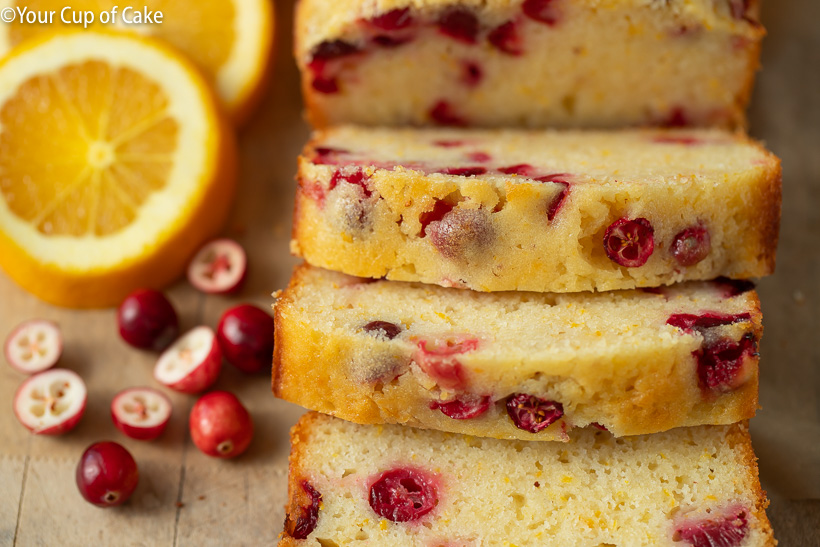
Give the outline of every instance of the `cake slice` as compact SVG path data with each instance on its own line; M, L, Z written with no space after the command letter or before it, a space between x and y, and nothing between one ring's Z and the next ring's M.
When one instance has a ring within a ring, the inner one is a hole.
M318 126L352 123L371 125L449 125L555 127L617 127L643 125L743 126L764 30L758 21L759 0L330 0L301 0L296 7L295 54L301 74L309 121Z
M585 132L370 129L343 127L316 133L300 158L292 250L312 264L357 276L421 282L486 291L517 290L567 292L658 286L686 280L705 280L723 276L739 279L764 276L773 272L780 218L781 178L780 161L746 136L713 130Z
M275 306L274 394L288 401L357 423L397 423L479 436L533 440L568 440L569 429L594 425L618 436L651 433L682 426L732 423L754 416L758 390L758 344L762 331L758 296L748 285L725 282L695 282L649 292L640 290L599 293L558 294L517 292L483 293L410 283L366 280L307 266L299 267Z
M574 433L572 444L540 443L487 439L395 426L364 426L310 412L292 429L288 505L282 546L314 545L465 546L586 546L755 547L776 545L765 511L768 502L759 484L756 460L745 424L683 428L654 435L617 439L603 431L587 430Z

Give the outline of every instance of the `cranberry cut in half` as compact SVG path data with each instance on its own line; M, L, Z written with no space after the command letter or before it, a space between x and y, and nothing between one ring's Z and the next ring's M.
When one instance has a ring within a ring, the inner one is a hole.
M130 294L122 303L119 308L117 318L120 336L129 344L136 348L160 351L166 348L176 337L179 330L177 313L174 308L162 292L150 289L139 289Z
M472 397L444 402L434 401L429 404L430 410L439 410L451 419L462 420L472 419L481 416L491 407L491 396L483 396L481 397Z
M207 294L228 294L238 291L246 278L247 268L247 257L243 248L236 242L230 239L223 238L212 241L203 246L196 254L190 263L187 270L187 277L190 283L197 289Z
M93 444L87 448L81 457L76 470L76 483L81 494L86 501L100 507L109 507L121 505L129 499L136 488L139 481L139 474L137 464L129 451L119 444L110 440Z
M410 27L413 23L413 18L410 12L410 8L399 8L386 12L367 21L371 26L384 31L395 31L404 29Z
M306 480L302 480L300 485L304 493L308 498L308 503L299 507L299 514L294 522L289 512L286 516L285 529L292 538L299 540L306 539L313 531L316 527L318 519L322 498L321 494Z
M738 388L749 380L754 374L753 358L757 356L757 343L753 335L748 334L736 342L727 338L722 338L716 341L705 344L703 348L695 353L698 363L698 376L701 387L715 392L726 393Z
M114 425L128 437L139 440L153 440L160 436L166 428L171 416L172 404L168 397L157 390L147 387L137 387L123 390L114 397L111 404L111 414Z
M86 385L78 374L66 369L52 369L32 376L22 383L15 393L14 402L14 412L21 424L35 434L48 435L58 435L69 431L76 427L83 415L86 407L87 395Z
M678 264L685 267L696 265L707 257L711 251L711 239L708 230L700 226L694 226L686 229L677 234L674 238L670 246L670 252Z
M255 306L248 304L242 304L226 311L221 318L217 330L217 338L223 354L227 361L240 370L246 373L255 373L267 370L271 367L273 357L274 339L274 321L270 314Z
M667 324L685 330L699 330L734 324L735 323L752 320L750 313L732 314L724 314L713 312L708 312L701 314L674 314L667 319Z
M649 221L644 218L629 219L621 218L610 225L605 232L603 244L606 254L610 260L624 267L639 267L645 264L654 251L654 230Z
M47 320L35 319L26 321L17 326L6 338L4 346L4 353L8 364L23 374L33 374L50 369L57 363L62 353L63 341L61 330L57 324Z
M192 394L202 392L214 384L218 377L222 364L222 353L213 330L206 326L200 326L193 329L182 336L160 356L154 369L154 378L160 383L176 391Z
M394 522L405 522L417 520L433 510L438 505L438 493L434 479L426 472L411 468L397 468L383 472L371 485L369 492L369 503L374 512L380 516Z
M748 532L748 523L746 510L737 509L724 514L686 523L675 530L673 541L684 542L693 547L737 547L742 543Z
M559 3L559 0L525 0L522 5L522 9L525 15L531 19L549 26L554 26L560 18L560 14L555 5Z
M488 36L488 40L495 48L504 53L513 56L518 56L522 55L524 51L521 37L519 33L517 24L513 21L509 21L492 30Z
M474 13L468 9L460 7L451 7L444 11L438 20L438 28L441 33L453 39L466 44L476 44L480 25L478 19Z
M477 339L460 336L456 336L437 341L422 340L418 342L419 350L414 359L424 373L437 382L440 387L447 389L461 389L467 386L467 375L457 356L477 349L479 343Z
M253 423L249 413L236 396L231 393L223 391L214 391L203 396L194 404L189 417L189 426L191 437L195 445L206 455L219 458L232 458L240 455L248 448L253 436Z
M564 415L562 403L543 399L529 394L519 393L510 396L506 403L507 412L517 428L533 433L538 433L559 419Z
M397 324L385 321L372 321L364 326L363 330L369 334L379 337L383 337L389 340L396 338L402 331L403 327Z

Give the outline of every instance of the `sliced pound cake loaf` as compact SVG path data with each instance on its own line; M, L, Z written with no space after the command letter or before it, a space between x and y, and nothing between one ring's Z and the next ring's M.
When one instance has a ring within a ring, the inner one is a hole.
M562 127L616 127L640 125L744 126L746 108L759 60L760 43L765 31L758 22L759 0L301 0L297 8L295 55L302 73L303 91L310 121L318 126L352 123L371 125L448 125Z
M781 175L780 160L744 136L713 130L584 132L379 129L344 127L317 133L300 158L292 250L312 264L357 276L421 282L486 291L519 290L562 292L625 289L728 276L737 279L763 276L773 272L780 217Z
M514 292L482 293L411 283L366 280L302 265L275 306L274 394L288 401L357 423L396 423L481 436L535 440L569 440L568 430L589 425L607 429L616 436L652 433L681 426L733 423L753 416L758 402L758 344L762 331L758 296L745 285L727 282L694 282L649 292L643 290L563 294Z
M759 547L776 545L765 511L768 502L759 485L756 461L746 425L687 427L655 435L616 439L606 432L591 430L577 431L571 444L541 443L487 439L395 426L363 426L310 412L292 429L288 505L282 545L360 545L448 547L477 546L580 546Z

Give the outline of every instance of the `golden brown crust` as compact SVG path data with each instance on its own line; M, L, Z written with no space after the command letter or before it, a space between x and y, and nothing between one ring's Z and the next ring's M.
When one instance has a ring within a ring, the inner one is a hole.
M292 428L290 433L291 449L289 457L288 482L288 500L285 507L285 524L279 544L281 546L294 546L300 544L297 540L290 536L287 524L293 515L297 515L305 503L305 495L302 490L301 485L302 480L308 478L302 464L304 457L303 452L310 441L312 427L316 421L320 419L320 415L315 412L308 412L302 416Z
M755 499L755 506L753 510L754 519L752 525L761 531L765 538L767 547L774 547L778 543L774 538L773 531L765 511L769 504L766 492L762 489L759 478L758 460L754 452L751 438L748 432L748 419L731 427L727 435L727 441L737 449L743 462L742 468L747 472L747 484L749 485Z

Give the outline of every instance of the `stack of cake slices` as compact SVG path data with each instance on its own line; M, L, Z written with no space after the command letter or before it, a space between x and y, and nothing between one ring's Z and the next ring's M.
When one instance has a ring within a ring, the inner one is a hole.
M296 49L310 119L319 126L300 156L292 251L305 259L275 304L274 394L311 410L292 430L288 505L281 545L538 545L746 547L775 545L746 422L757 410L762 315L752 281L773 272L780 216L780 160L740 132L762 35L755 2L728 0L471 0L302 0L297 8ZM695 126L675 129L627 128L601 130L609 126L644 126L657 122ZM431 124L484 126L479 128L386 127Z

